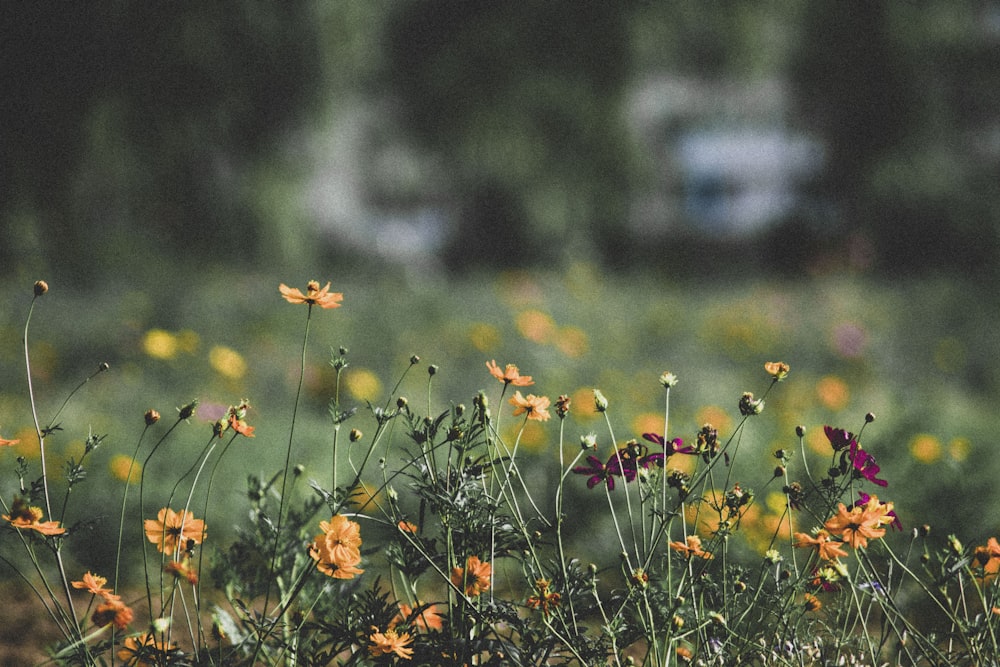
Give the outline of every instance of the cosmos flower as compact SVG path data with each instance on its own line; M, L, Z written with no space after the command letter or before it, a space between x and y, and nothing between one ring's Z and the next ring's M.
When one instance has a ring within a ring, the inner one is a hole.
M317 569L331 577L341 579L351 579L364 572L356 566L361 562L360 547L362 543L359 524L340 515L335 515L328 521L321 521L319 525L323 532L315 537L309 551L310 556L316 561Z
M494 359L485 363L489 370L490 374L506 385L521 386L529 386L534 384L531 376L524 376L520 375L518 367L512 364L507 364L503 370L500 369Z
M204 521L195 519L193 514L185 510L178 513L168 508L163 508L158 512L157 519L145 519L144 526L147 539L156 546L157 550L164 553L174 553L180 544L186 550L195 544L201 544L206 534L206 529Z
M669 543L670 548L683 554L686 558L697 557L705 559L713 559L713 554L702 549L702 543L701 538L696 535L691 535L687 537L685 542L673 541Z
M388 629L384 632L380 632L377 627L372 626L371 630L369 652L374 657L378 657L384 655L394 654L400 658L408 660L413 658L413 649L407 647L413 640L411 636L407 633L398 633L393 629Z
M30 507L22 497L16 497L12 505L9 515L0 515L3 519L8 521L13 527L22 530L33 530L44 535L53 536L65 533L65 528L61 527L57 521L48 521L42 522L43 510L37 507Z
M831 535L829 531L822 529L813 536L806 533L796 532L794 536L793 546L797 548L806 548L810 547L814 548L821 559L827 561L832 561L839 557L845 557L849 554L841 548L842 543L831 540Z
M317 305L322 308L329 309L340 307L343 297L343 293L329 293L330 281L321 289L318 281L312 280L307 283L307 289L305 295L298 288L291 288L284 284L279 284L279 291L285 300L294 304L300 304Z
M456 587L464 590L465 594L471 598L489 590L491 586L492 565L481 561L478 556L473 555L467 558L465 568L458 567L452 568L451 581Z
M547 421L550 417L548 410L550 402L548 397L530 394L525 398L518 390L510 400L510 404L515 407L513 414L515 416L526 414L528 420Z

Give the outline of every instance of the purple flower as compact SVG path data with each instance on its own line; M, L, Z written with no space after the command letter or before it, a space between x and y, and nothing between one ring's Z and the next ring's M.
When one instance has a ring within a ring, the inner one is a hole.
M848 458L851 461L856 472L859 476L879 486L884 487L888 485L888 481L875 477L880 472L880 468L875 461L875 457L861 449L855 440L851 440Z
M842 429L829 426L824 426L824 432L832 447L835 453L852 446L856 446L855 434Z
M645 433L641 436L646 440L663 447L664 451L662 457L667 458L675 453L682 454L697 454L693 447L682 447L683 441L679 438L675 438L669 441L665 441L664 437L655 433Z
M602 481L606 482L609 491L614 490L615 484L614 476L619 476L624 478L627 483L632 481L637 477L636 458L628 456L627 447L618 450L615 454L612 454L607 463L602 463L600 459L592 455L587 456L590 467L579 466L572 469L572 473L592 475L587 482L588 488L593 488Z
M609 490L614 490L614 479L611 472L600 459L592 455L588 455L587 460L590 464L590 468L583 466L573 467L572 472L576 474L586 474L591 475L587 482L587 487L592 489L602 481L606 481Z

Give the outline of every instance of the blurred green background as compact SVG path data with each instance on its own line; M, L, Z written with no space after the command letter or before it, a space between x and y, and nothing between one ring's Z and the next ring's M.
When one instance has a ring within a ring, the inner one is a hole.
M993 436L1000 388L996 289L1000 203L1000 2L881 3L822 0L778 3L622 2L264 2L233 0L210 3L4 3L0 9L3 90L0 106L0 436L24 438L23 454L32 457L20 337L34 279L48 279L52 289L36 309L31 342L42 420L102 361L112 365L70 404L50 445L56 460L77 454L89 430L107 435L67 523L94 515L105 521L78 556L88 564L107 562L120 494L121 455L131 455L149 407L172 419L175 407L199 397L202 415L170 442L146 472L162 496L210 438L209 418L247 396L258 437L235 443L215 497L223 516L210 525L217 536L242 520L245 475L269 476L283 462L306 310L281 301L276 284L331 280L345 307L315 314L296 460L329 486L331 349L349 347L344 401L362 408L351 425L374 432L363 416L365 401L383 402L413 353L423 358L400 388L417 405L425 404L426 362L440 365L430 399L436 411L498 387L483 362L515 363L538 381L533 392L574 395L567 452L591 429L608 445L603 426L584 410L592 386L609 396L618 440L659 428L664 369L681 377L672 404L672 434L690 439L705 420L731 429L740 393L765 389L764 361L786 360L793 369L744 438L739 482L761 494L761 526L774 512L773 449L794 446L794 425L806 425L810 452L824 422L857 431L869 410L879 417L864 435L907 527L925 522L973 540L997 532L996 461ZM540 477L556 475L556 425L552 422L527 437ZM0 452L4 498L15 492L11 450Z

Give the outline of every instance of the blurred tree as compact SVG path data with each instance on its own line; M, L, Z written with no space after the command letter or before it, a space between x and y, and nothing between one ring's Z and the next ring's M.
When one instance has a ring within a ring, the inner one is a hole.
M15 258L59 270L85 281L115 262L121 267L143 251L166 259L255 258L257 224L243 179L248 165L274 145L317 97L320 62L319 38L311 1L299 0L271 3L254 0L223 0L219 2L66 3L60 2L4 3L0 9L0 48L4 94L0 109L2 195L0 213L7 223L0 251L6 267Z
M893 273L959 266L964 270L998 267L998 160L976 148L976 139L997 123L995 102L1000 91L995 75L1000 58L996 37L983 28L979 2L937 2L918 7L905 3L874 3L863 0L819 0L808 3L799 52L792 62L791 75L796 88L801 119L824 138L829 151L820 188L823 198L835 204L847 230L859 232L872 243L878 268Z
M599 250L614 258L623 247L621 237L628 196L629 143L621 114L621 98L631 68L626 19L632 3L581 3L570 0L534 0L512 3L483 3L460 0L415 0L396 4L387 27L388 84L402 111L404 124L425 148L445 156L462 216L449 255L453 267L518 264Z

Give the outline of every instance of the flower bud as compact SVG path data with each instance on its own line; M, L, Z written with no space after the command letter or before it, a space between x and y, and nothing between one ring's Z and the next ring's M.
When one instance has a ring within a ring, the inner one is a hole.
M44 295L49 289L47 282L40 280L34 283L33 288L34 294L36 297Z
M595 388L593 391L596 411L604 413L607 409L609 404L606 398L600 390Z
M355 428L349 432L349 438L350 442L357 442L363 437L363 433L359 429Z
M659 377L659 381L661 385L668 389L676 385L679 379L672 372L666 371Z
M870 412L867 412L865 416L865 421L866 423L870 423L874 422L876 417L875 417L874 413Z
M178 418L181 420L186 420L192 417L195 413L196 408L199 400L195 399L190 402L182 407L178 408L179 416Z
M596 435L592 433L585 435L580 437L580 445L581 449L586 450L596 449L597 445L596 439Z
M436 375L438 371L438 367L439 366L431 364L433 365L428 366L428 374L431 376Z
M801 425L797 425L795 428L796 435L801 438L805 435L805 431L806 431L805 427Z
M145 412L144 416L145 422L147 426L151 426L160 420L161 416L156 410L150 409Z
M409 360L411 365L415 365L419 363L420 361L420 357L416 355L412 355Z
M108 371L110 367L108 363L106 362L101 362L98 367L98 372L103 372Z

